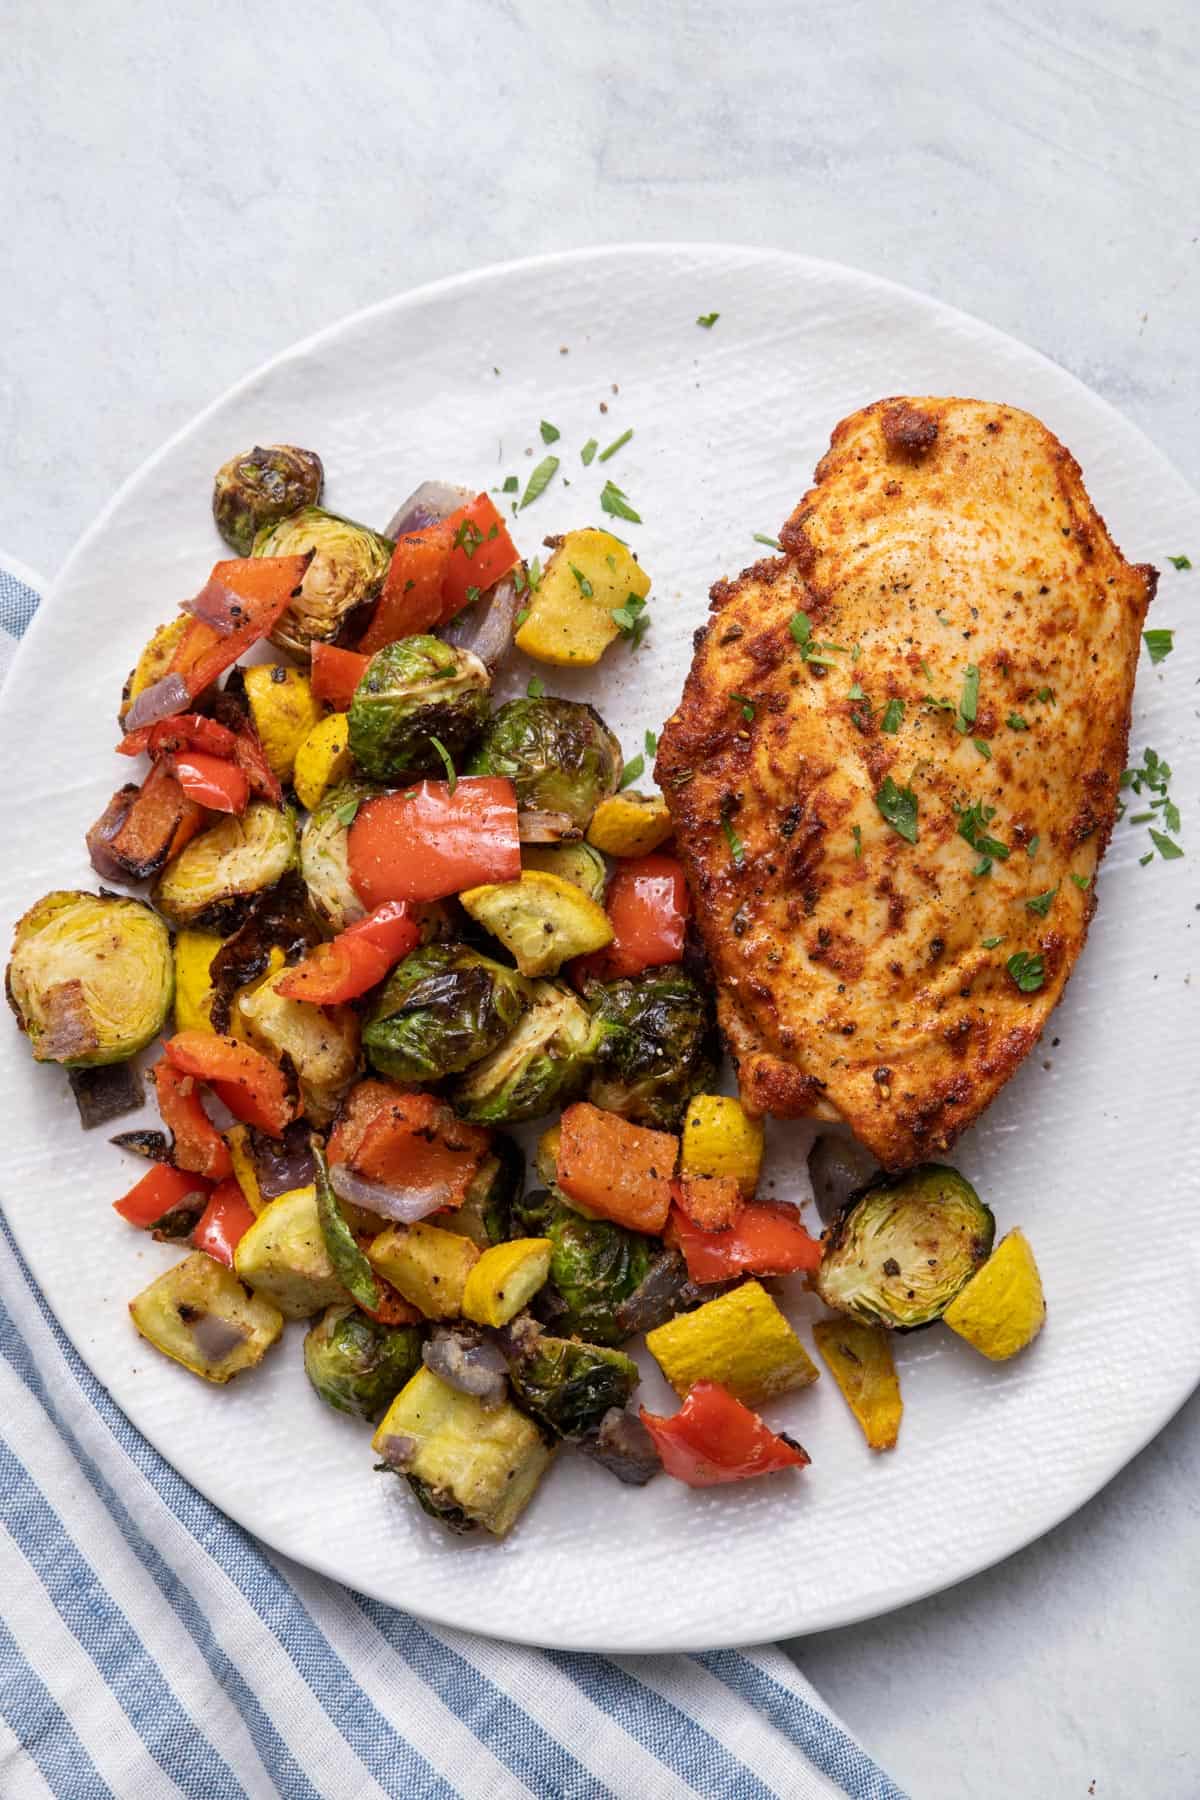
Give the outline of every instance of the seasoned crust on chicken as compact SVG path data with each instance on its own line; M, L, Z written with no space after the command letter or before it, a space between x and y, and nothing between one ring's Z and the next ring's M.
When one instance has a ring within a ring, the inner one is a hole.
M784 553L712 588L712 618L699 639L680 705L661 736L657 765L719 990L720 1019L749 1111L844 1120L889 1169L941 1153L978 1116L1035 1043L1081 949L1095 904L1093 879L1114 821L1141 631L1157 573L1124 561L1089 499L1076 461L1039 420L1010 407L956 398L894 398L864 408L838 425L810 489L780 532ZM1023 992L1007 965L1018 952L1042 959L1042 985ZM917 802L915 844L887 822L905 823L906 790Z

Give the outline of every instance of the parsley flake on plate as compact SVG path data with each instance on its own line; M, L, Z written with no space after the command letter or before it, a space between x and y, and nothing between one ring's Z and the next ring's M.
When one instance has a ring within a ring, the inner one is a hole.
M519 509L523 510L540 497L552 480L561 465L557 456L548 456L541 461L532 472L519 504Z

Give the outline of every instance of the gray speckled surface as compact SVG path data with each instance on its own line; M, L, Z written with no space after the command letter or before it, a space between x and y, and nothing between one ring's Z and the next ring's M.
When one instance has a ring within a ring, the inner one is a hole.
M945 6L854 0L840 8L696 2L681 8L513 0L486 8L456 0L419 11L350 0L336 11L297 0L283 20L242 4L79 0L69 9L16 0L6 11L3 99L9 151L0 174L8 266L0 294L5 354L0 372L0 546L49 574L116 483L202 404L268 354L345 311L436 276L525 252L627 238L720 239L777 244L884 272L991 320L1071 368L1145 428L1193 481L1198 481L1200 64L1192 3ZM1194 1554L1200 1487L1200 1402L1193 1401L1148 1451L1073 1521L996 1571L881 1622L823 1635L795 1648L807 1673L916 1800L1087 1800L1188 1799L1200 1790L1193 1697L1200 1677L1200 1579Z

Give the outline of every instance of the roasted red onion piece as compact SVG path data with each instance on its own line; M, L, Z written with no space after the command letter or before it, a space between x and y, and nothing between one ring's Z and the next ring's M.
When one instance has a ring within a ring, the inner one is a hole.
M138 1110L144 1102L144 1090L140 1075L131 1061L68 1070L69 1079L79 1112L83 1130L91 1129Z
M312 1128L306 1120L299 1120L287 1128L281 1139L274 1139L258 1131L252 1133L251 1143L256 1175L263 1198L270 1199L314 1183L315 1165L309 1139Z
M878 1160L851 1136L831 1131L817 1137L809 1153L808 1170L819 1215L827 1225L840 1214L853 1194L865 1187L878 1172Z
M182 603L182 609L211 627L222 637L229 636L246 622L245 604L228 585L216 578L211 578L197 595Z
M409 1466L418 1448L417 1441L410 1436L399 1434L391 1434L378 1441L377 1451L386 1467L402 1474Z
M394 540L404 535L441 521L474 498L476 490L440 481L427 481L420 484L399 507L386 528L384 535Z
M518 810L518 835L521 842L536 844L555 844L566 841L579 840L583 834L581 829L567 813L531 810Z
M583 1453L609 1470L619 1480L628 1485L644 1486L661 1468L661 1461L651 1434L635 1414L613 1407L605 1414L597 1431L577 1445Z
M196 1321L191 1327L194 1345L200 1356L208 1363L219 1363L246 1340L246 1330L214 1314L206 1314Z
M516 616L519 609L516 583L511 575L503 578L471 605L462 610L451 622L439 629L438 635L458 648L473 652L491 671L501 662L512 646Z
M133 702L123 722L125 731L129 732L151 725L185 710L191 702L188 688L182 676L177 673L169 673L142 691Z
M507 1363L498 1345L467 1326L437 1327L422 1347L422 1359L430 1370L458 1390L480 1400L485 1409L497 1406L504 1401L507 1389Z
M356 1173L348 1164L336 1163L330 1167L331 1185L340 1199L395 1222L409 1224L414 1223L445 1207L452 1198L452 1191L448 1183L442 1181L423 1187L390 1188L383 1184L371 1181Z

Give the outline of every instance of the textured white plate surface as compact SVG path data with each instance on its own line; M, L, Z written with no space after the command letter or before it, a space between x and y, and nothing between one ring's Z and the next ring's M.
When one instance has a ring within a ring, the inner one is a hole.
M289 352L213 405L126 484L71 557L21 650L0 710L0 758L7 773L2 915L11 921L48 887L93 885L82 834L129 769L109 753L119 686L148 632L201 582L221 549L207 514L212 471L252 441L289 440L317 447L326 461L329 505L378 525L425 475L490 486L540 459L539 419L561 428L562 475L514 528L527 555L546 533L601 520L597 497L607 475L624 487L646 523L624 528L653 577L653 630L635 659L619 646L593 676L549 683L596 699L632 754L675 704L710 583L762 555L751 534L777 532L843 414L887 393L955 393L1006 401L1035 411L1080 459L1089 491L1127 555L1165 571L1151 624L1182 626L1176 653L1156 670L1142 655L1132 742L1170 760L1189 858L1140 868L1146 830L1121 823L1100 880L1100 908L1081 964L1041 1046L955 1155L1007 1227L1026 1226L1045 1274L1050 1320L1037 1347L1009 1367L990 1367L939 1327L898 1344L906 1411L899 1450L872 1458L829 1378L765 1411L806 1444L814 1463L806 1473L698 1495L666 1480L628 1491L580 1459L562 1457L512 1538L501 1546L452 1540L424 1518L397 1482L375 1474L365 1429L324 1409L306 1387L296 1326L261 1370L224 1390L210 1389L140 1345L127 1320L126 1300L179 1253L127 1230L109 1208L137 1171L98 1134L82 1135L62 1076L33 1064L14 1030L0 1037L7 1110L3 1205L34 1272L75 1345L137 1426L203 1493L273 1547L365 1592L447 1623L547 1645L629 1651L697 1648L789 1636L880 1613L951 1583L1014 1551L1079 1506L1143 1446L1200 1380L1197 1038L1192 972L1200 930L1191 846L1200 819L1197 732L1200 573L1175 574L1165 557L1188 549L1200 566L1200 502L1141 434L1062 370L992 329L916 295L843 268L743 247L659 246L593 251L499 268L422 290L353 318ZM804 1197L808 1127L770 1129L777 1193ZM610 464L583 469L577 451L592 434L604 445L630 425L637 434ZM645 1403L671 1411L667 1388L646 1357ZM784 1297L802 1332L815 1307L802 1293Z

